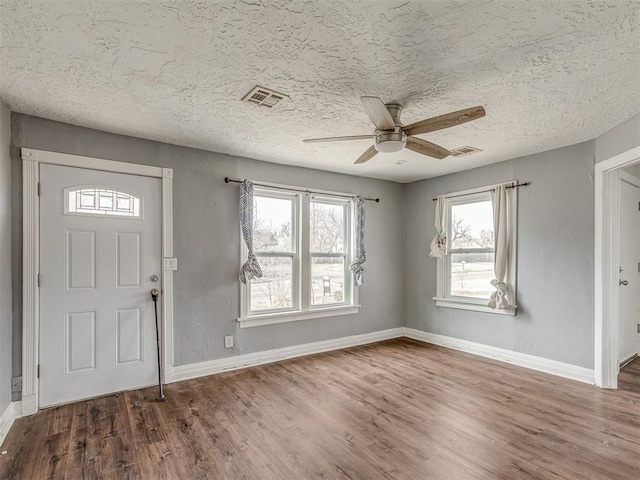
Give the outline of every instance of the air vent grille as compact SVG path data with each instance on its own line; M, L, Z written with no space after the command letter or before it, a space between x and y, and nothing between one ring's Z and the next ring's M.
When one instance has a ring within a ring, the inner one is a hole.
M482 150L474 147L468 146L464 146L451 150L451 156L458 157L468 155L479 152L483 151Z
M278 105L287 98L287 96L266 88L257 86L241 100L257 105L272 108Z

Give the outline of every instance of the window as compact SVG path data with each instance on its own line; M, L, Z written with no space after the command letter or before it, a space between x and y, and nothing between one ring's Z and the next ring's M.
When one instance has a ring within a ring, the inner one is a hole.
M298 246L297 197L292 195L261 193L255 192L254 199L254 249L264 276L248 283L250 303L250 312L254 313L261 312L290 311L295 309L298 301L294 285L298 283L299 250Z
M350 275L348 268L349 260L348 255L347 232L348 204L343 201L334 201L330 199L311 200L310 207L310 226L311 290L312 294L311 305L321 305L342 304L349 299Z
M449 205L450 219L448 261L445 263L448 269L447 296L489 299L493 289L490 283L494 276L494 263L493 218L492 203L490 198L479 198L475 201Z
M495 255L494 242L493 208L491 194L491 186L472 190L450 194L445 201L445 226L447 233L447 255L438 260L438 277L436 305L446 307L458 308L502 314L515 314L515 309L503 310L495 310L488 307L487 303L494 289L490 282L495 278L494 269L494 259ZM516 257L515 226L515 212L516 192L508 189L511 215L509 230L512 234L509 240L509 265L506 284L509 284L511 297L515 303L515 261Z
M355 301L355 291L349 266L352 261L352 230L353 203L350 198L328 195L314 195L284 192L279 190L256 186L254 193L254 251L263 272L263 278L253 280L242 286L242 304L240 322L243 327L351 313L357 312ZM243 259L246 259L246 249L243 242Z
M108 189L96 187L71 188L66 190L66 202L65 213L72 214L107 215L141 218L141 198L126 193Z

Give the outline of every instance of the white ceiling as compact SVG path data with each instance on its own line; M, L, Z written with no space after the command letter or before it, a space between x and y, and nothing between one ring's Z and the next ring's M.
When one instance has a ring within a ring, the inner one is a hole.
M640 112L640 1L377 1L223 1L219 2L61 1L0 0L0 96L15 111L118 133L270 161L406 182L453 172L591 139ZM407 151L377 156L363 166L352 163L370 144L368 140L327 144L302 144L302 138L373 133L359 101L360 95L373 95L405 105L404 124L459 109L483 104L488 116L472 123L420 136L450 149L469 144L485 151L471 156L436 160ZM290 95L288 102L273 110L239 101L256 83Z

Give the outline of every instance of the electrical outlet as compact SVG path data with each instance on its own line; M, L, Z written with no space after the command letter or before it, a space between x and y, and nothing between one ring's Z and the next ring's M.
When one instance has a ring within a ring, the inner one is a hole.
M225 348L233 348L233 336L225 336L224 339Z
M22 388L22 377L20 376L18 377L13 377L11 380L11 392L13 393L17 392L21 392Z

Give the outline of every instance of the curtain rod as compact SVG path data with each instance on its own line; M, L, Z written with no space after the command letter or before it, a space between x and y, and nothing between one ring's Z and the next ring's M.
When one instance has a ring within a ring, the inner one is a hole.
M302 189L291 187L281 187L264 184L258 183L254 183L254 185L283 190L300 192L304 193L313 194L327 194L324 192L319 192L306 189ZM224 178L225 183L241 183L243 180L233 179L226 177ZM341 197L346 198L354 198L356 195L350 195L334 194L332 193L327 195L329 195ZM365 197L364 199L368 201L374 201L377 203L381 202L379 198L369 198Z
M457 195L445 196L445 198L454 198L463 196L474 195L480 193L492 192L496 189L489 189L487 190L480 191L469 193L461 194ZM530 182L526 182L519 184L512 185L505 187L508 189L518 188L521 187L528 186L532 183L529 181ZM433 198L432 201L437 201L437 198Z

